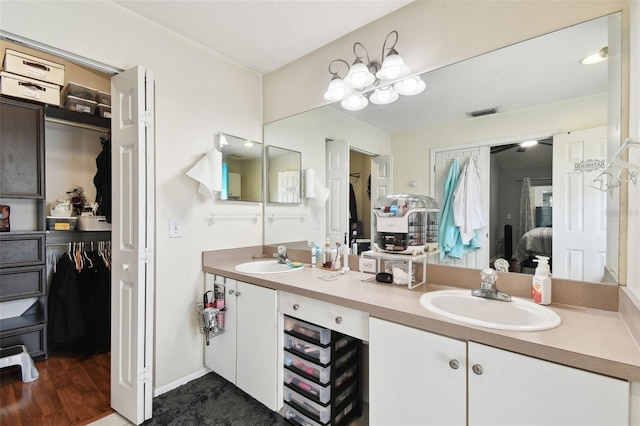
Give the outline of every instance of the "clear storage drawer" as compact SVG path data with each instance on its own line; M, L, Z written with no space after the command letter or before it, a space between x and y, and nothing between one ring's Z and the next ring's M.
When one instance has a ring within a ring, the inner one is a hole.
M330 401L331 395L330 387L323 387L323 386L306 379L299 375L289 370L285 369L284 374L284 382L292 387L300 393L304 395L308 395L313 400L324 404Z
M284 329L289 333L297 334L325 346L331 342L331 330L323 328L317 326L298 319L285 316L284 321Z
M323 367L287 352L285 352L284 361L285 365L298 371L306 373L306 374L315 378L323 384L329 383L331 376L331 366Z
M288 335L285 335L285 348L313 359L322 364L326 364L330 362L331 358L331 347L322 347L305 341L296 337Z
M323 406L314 402L292 390L285 387L284 394L284 400L291 405L296 404L293 406L311 415L314 419L318 420L322 423L326 423L330 420L331 414L331 405Z
M338 368L342 366L348 362L354 357L357 355L357 349L353 348L345 354L339 357L335 362L335 368Z
M284 414L284 418L288 420L291 423L295 425L306 426L322 426L321 424L311 419L307 416L303 414L299 411L285 404Z

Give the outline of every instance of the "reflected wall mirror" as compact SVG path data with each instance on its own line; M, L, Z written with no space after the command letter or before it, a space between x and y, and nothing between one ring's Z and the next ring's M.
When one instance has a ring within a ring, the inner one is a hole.
M262 184L263 144L261 143L219 132L219 144L222 155L222 190L218 198L223 201L239 201L262 202Z
M301 180L301 154L300 152L274 146L266 146L267 182L267 203L295 204L300 204L302 195Z
M544 149L551 151L552 146L541 144L524 152L506 148L499 154L488 154L494 147L514 145L529 137L543 139L598 127L608 128L606 143L600 147L605 152L615 151L619 146L621 80L621 14L617 13L579 24L423 74L427 87L421 95L403 97L389 105L370 105L362 111L348 112L333 104L264 125L265 145L272 141L309 141L306 145L286 144L304 154L303 168L312 167L318 171L326 171L323 141L327 139L346 139L350 145L372 154L393 156L393 191L433 196L430 156L433 150L446 150L463 146L485 146L488 156L512 156L501 163L514 165L513 159L533 163L526 157ZM281 241L299 241L309 239L322 242L329 232L326 228L326 215L332 213L308 207L315 226L302 229L265 227L265 244ZM502 230L507 220L517 220L516 212L510 212L501 206L509 196L499 190L497 182L491 189L489 215L495 225L487 229L487 257L500 254L499 239L504 238ZM618 217L606 215L607 262L612 268L612 279L618 264ZM533 186L547 185L552 188L540 191L543 205L556 211L562 199L552 180L538 180ZM608 45L609 59L597 65L580 65L579 59L604 47ZM613 212L618 210L619 192L600 194L600 210ZM512 173L502 170L500 181L509 181L520 190L523 177ZM558 172L556 163L541 171L540 177L550 178ZM598 171L581 175L586 181L594 178ZM470 113L493 109L497 112L487 115ZM493 165L487 160L487 167L494 175ZM326 181L326 175L318 174L318 178Z

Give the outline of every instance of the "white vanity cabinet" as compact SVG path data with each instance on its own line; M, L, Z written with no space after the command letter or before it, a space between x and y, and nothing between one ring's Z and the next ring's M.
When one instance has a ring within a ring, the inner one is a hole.
M277 378L278 364L278 324L277 291L216 275L206 274L206 290L213 290L214 284L224 286L226 311L224 328L225 332L211 339L210 345L205 346L205 364L215 372L231 382L272 410L277 410L278 382Z
M375 318L369 318L369 418L371 426L408 425L464 425L466 421L466 346L465 342L437 335Z
M548 362L471 342L467 343L371 317L369 346L370 372L370 425L522 425L629 425L629 382Z

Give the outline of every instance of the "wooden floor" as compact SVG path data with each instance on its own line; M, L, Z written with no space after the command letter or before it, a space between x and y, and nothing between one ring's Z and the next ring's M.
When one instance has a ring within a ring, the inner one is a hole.
M110 353L87 357L77 354L53 354L49 359L35 363L40 375L39 379L30 383L22 383L20 367L7 367L0 372L0 422L1 426L50 425L77 425L86 424L114 412L110 407Z

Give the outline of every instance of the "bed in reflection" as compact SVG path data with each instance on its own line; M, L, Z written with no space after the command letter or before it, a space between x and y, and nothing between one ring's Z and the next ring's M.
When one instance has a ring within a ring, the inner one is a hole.
M552 266L552 227L536 227L525 233L519 240L515 249L514 256L518 263L520 272L524 272L522 268L534 268L538 265L533 261L536 255L546 256L550 258L549 265Z

